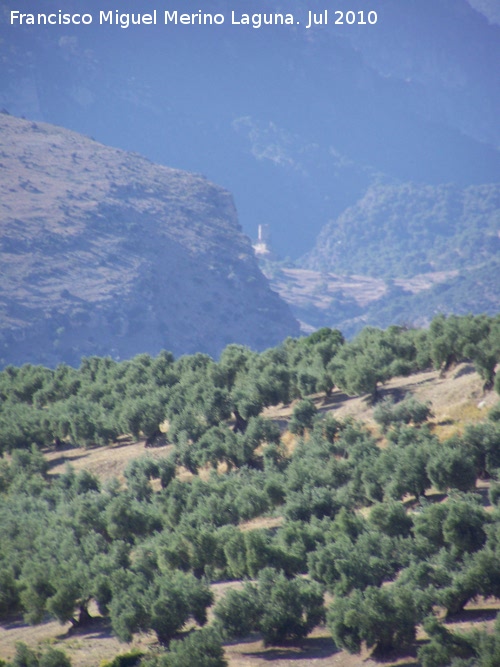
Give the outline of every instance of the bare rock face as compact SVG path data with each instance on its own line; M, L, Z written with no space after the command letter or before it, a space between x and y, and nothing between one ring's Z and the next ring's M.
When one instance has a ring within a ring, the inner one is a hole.
M0 113L0 364L30 362L51 365L63 361L76 365L81 357L95 354L126 358L141 352L156 353L163 348L178 354L204 352L216 356L228 343L237 342L259 350L276 344L289 335L298 335L299 328L285 303L272 291L258 267L249 241L241 232L231 194L200 176L157 165L138 155L107 147L76 133L46 124L29 122Z

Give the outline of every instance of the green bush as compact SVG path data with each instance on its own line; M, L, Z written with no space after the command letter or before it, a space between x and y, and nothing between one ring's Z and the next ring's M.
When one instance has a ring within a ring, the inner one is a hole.
M500 402L498 402L491 408L488 414L488 419L494 422L500 422Z
M63 651L49 647L47 651L43 652L39 662L39 667L71 667L71 660L67 657Z
M440 623L433 615L424 620L424 628L429 638L429 642L417 650L418 658L423 667L446 667L450 665L457 665L456 659L470 659L474 654L471 644L464 638L451 632Z
M299 435L303 435L306 429L311 429L313 425L314 419L317 414L317 409L312 401L308 399L306 399L299 402L294 408L289 425L289 430L293 433Z
M38 654L21 641L16 644L16 653L9 667L71 667L71 661L63 651L50 647L46 650ZM9 663L3 663L7 665Z
M424 404L411 396L399 402L395 403L393 397L388 397L376 405L373 414L375 421L381 425L384 431L387 431L392 424L408 424L411 422L416 425L424 423L432 414L430 405L427 403Z
M216 605L214 613L228 637L241 637L253 631L261 631L265 645L278 644L289 638L299 639L307 636L315 626L324 620L325 613L322 590L318 583L299 578L288 579L283 573L270 568L266 568L259 573L258 586L247 583L242 591L231 591Z
M349 597L336 597L327 614L327 622L335 642L340 647L351 653L360 653L364 641L368 648L376 647L377 652L382 655L396 648L400 649L410 646L415 639L418 617L413 598L412 588L391 586L382 588L370 587L364 591L354 590Z
M184 639L171 642L170 650L166 657L165 667L227 667L228 664L224 657L224 652L219 635L214 628L203 628L203 629L192 632Z
M136 667L140 662L144 654L135 649L127 653L118 655L110 661L102 661L98 667Z

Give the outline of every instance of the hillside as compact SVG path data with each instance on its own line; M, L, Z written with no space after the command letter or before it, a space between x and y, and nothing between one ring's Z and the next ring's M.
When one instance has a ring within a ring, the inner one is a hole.
M216 355L231 341L262 350L299 331L288 308L271 289L257 266L249 240L242 234L231 194L200 176L153 164L139 155L110 148L73 132L0 114L0 267L0 364L31 362L52 365L62 361L77 365L82 356L95 354L126 358L143 351L156 353L164 347L178 354L200 351Z
M318 237L316 247L300 261L304 268L348 274L359 274L373 277L406 278L426 272L468 269L484 265L500 255L500 185L496 184L460 188L452 185L431 186L408 183L401 185L371 187L363 198L325 226Z
M500 262L493 259L482 267L462 270L439 271L417 274L410 278L383 279L362 275L342 274L298 268L277 262L267 261L262 262L262 270L269 279L272 287L289 305L293 313L300 323L304 334L325 326L339 329L348 337L355 335L365 326L386 327L395 322L401 325L426 326L437 313L452 314L484 313L495 314L500 306L497 277L500 271Z
M455 433L462 433L466 425L482 422L499 397L493 392L483 393L481 380L470 364L462 364L452 369L444 378L435 371L420 372L405 378L394 378L385 385L384 394L411 394L423 402L431 402L433 409L432 427L441 439ZM30 627L18 620L0 625L0 657L7 658L14 656L15 642L23 641L33 648L50 645L65 651L72 661L73 667L93 667L101 661L134 648L145 651L157 645L153 633L138 634L130 645L121 644L112 634L108 621L86 628L72 630L69 623L62 625L54 621ZM365 651L357 657L336 648L325 626L318 626L310 636L299 644L293 642L279 647L264 647L259 636L252 635L243 642L226 642L224 649L230 667L264 667L271 661L277 667L307 667L312 664L323 667L375 667L381 663L369 658L369 653ZM64 475L67 464L71 464L77 474L85 470L97 476L101 483L107 483L115 476L124 483L123 472L133 459L144 454L144 441L136 443L124 442L104 447L46 452L50 476ZM317 396L314 401L319 411L343 419L352 417L365 423L377 434L377 427L373 419L373 407L368 406L365 397L348 397L336 389L329 398ZM463 618L454 619L449 626L456 630L491 625L491 617L499 606L497 601L478 601L469 604ZM294 405L269 408L265 413L265 418L283 425L288 424ZM382 662L386 667L419 666L415 656L404 654ZM236 581L211 585L217 601L229 590L241 587ZM257 530L266 526L265 519L258 518L241 525L243 530ZM168 448L160 447L148 451L148 456L155 459L166 455ZM290 433L285 433L283 439L292 450L296 443ZM486 484L478 480L477 488L487 503ZM269 526L280 526L279 515L267 520ZM424 635L419 632L420 642Z
M393 323L424 326L438 313L496 313L500 305L499 276L500 267L500 185L492 184L462 188L448 184L436 186L408 183L400 185L374 186L356 203L326 225L318 236L315 247L296 262L282 262L261 256L261 265L273 287L289 305L305 331L324 326L338 328L350 337L366 325L386 327Z
M381 182L457 183L462 186L500 180L498 107L500 102L497 72L500 55L500 28L470 6L482 7L492 17L496 2L456 0L376 0L377 25L334 25L306 30L307 11L323 11L322 1L287 0L279 10L293 12L301 26L242 30L229 24L232 2L221 0L216 7L228 17L221 29L195 25L190 32L160 25L123 30L118 26L74 26L33 27L8 25L9 10L18 6L11 0L0 1L0 107L34 120L54 123L89 135L106 144L138 152L159 163L201 173L232 191L245 234L254 236L258 223L270 224L278 254L296 259L309 248L325 223L356 203L370 185ZM253 0L251 12L269 12L269 4L263 0ZM96 0L87 0L86 10L96 14L103 6ZM40 11L38 0L24 0L25 11ZM120 12L137 11L134 1L122 0ZM185 11L197 12L200 6L193 0L184 1ZM336 10L352 10L351 0L338 0ZM45 12L60 8L55 0L44 0ZM157 0L149 8L163 9Z
M464 363L453 369L443 378L438 371L423 371L404 378L393 378L384 385L383 394L413 395L421 402L431 404L433 409L432 423L437 431L449 435L462 432L466 425L483 420L487 416L488 410L497 402L497 394L492 391L485 394L482 389L483 382L471 364ZM50 465L50 474L57 475L63 474L67 464L73 465L76 471L87 470L104 482L116 477L123 483L123 473L130 461L144 454L144 441L133 442L130 439L110 445L82 450L78 448L62 451L46 451L46 457ZM318 395L313 399L317 409L323 414L331 414L340 419L351 417L376 428L373 416L374 407L366 401L364 396L350 397L336 389L329 398ZM265 418L280 424L282 428L287 427L295 403L267 408L264 413ZM156 458L171 454L172 445L151 448L147 455Z
M500 316L435 317L427 331L391 326L386 331L368 327L349 342L338 331L324 328L307 337L287 338L280 346L257 353L239 344L226 347L217 361L199 353L176 358L165 350L155 357L143 353L123 362L96 356L84 360L79 367L10 366L0 372L0 656L13 666L29 659L34 667L55 664L90 667L120 651L119 641L143 654L126 658L131 667L240 667L267 663L355 667L378 664L429 667L428 655L447 655L432 665L451 667L457 654L487 659L500 649L500 509L500 418L498 362L500 355Z

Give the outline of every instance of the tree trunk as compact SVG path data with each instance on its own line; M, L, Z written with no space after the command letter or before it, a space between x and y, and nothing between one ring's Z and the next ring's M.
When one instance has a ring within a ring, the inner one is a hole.
M494 375L493 378L487 380L483 385L483 392L487 392L492 390L494 386Z
M162 432L158 429L152 435L148 436L145 443L145 447L147 448L156 446L158 440L163 436Z
M83 626L87 625L93 620L88 610L88 606L89 600L81 604L79 608L79 612L78 625Z
M445 377L446 373L454 366L456 365L457 361L455 354L450 354L447 358L440 372L440 376L441 378Z
M248 421L243 418L240 414L236 407L233 411L235 418L235 424L233 428L233 432L236 433L240 432L245 433L248 423Z

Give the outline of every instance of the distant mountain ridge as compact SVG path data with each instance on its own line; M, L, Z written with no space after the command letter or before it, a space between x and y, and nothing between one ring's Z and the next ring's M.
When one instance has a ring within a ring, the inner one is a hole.
M395 324L425 327L436 314L498 313L500 307L500 183L463 187L448 184L435 186L407 183L399 185L372 187L356 204L328 223L319 234L315 247L295 264L263 261L263 268L274 289L287 301L306 332L324 326L339 328L346 336L352 336L366 325L385 327Z
M9 8L19 9L14 0L0 0L0 106L16 114L61 125L98 138L103 143L139 152L160 163L201 173L233 192L245 233L255 235L258 224L269 224L277 254L295 259L311 248L322 226L360 199L372 184L414 181L431 184L454 183L460 186L500 181L500 88L498 76L500 57L500 26L487 19L495 9L495 1L473 0L478 12L465 0L377 0L371 3L380 18L375 26L336 24L305 30L306 12L324 10L324 0L285 0L276 10L293 12L302 22L300 26L241 30L227 24L218 29L203 26L147 28L55 26L49 30L8 25ZM242 0L237 9L250 12L271 11L267 0ZM201 9L196 0L177 0L168 6L188 12ZM120 12L138 12L136 1L120 0ZM22 0L25 11L40 11L39 0ZM216 9L230 16L230 0L217 0ZM336 0L336 10L353 10L352 0ZM81 11L79 0L66 0L66 11ZM87 0L85 9L94 12L103 8L97 0ZM57 0L44 0L44 12L59 9ZM163 7L157 0L152 0L147 9Z
M314 249L299 262L305 268L347 274L360 274L375 277L398 278L409 277L426 272L457 270L481 265L500 254L500 184L486 184L462 188L450 184L436 186L408 183L394 186L374 186L355 204L325 226L319 235Z
M279 343L285 336L298 334L298 326L285 303L270 289L255 260L249 240L241 232L231 194L200 176L156 165L138 155L110 148L73 132L0 114L0 364L38 362L50 365L63 361L76 365L81 356L95 354L126 358L141 352L155 353L164 348L177 354L201 352L217 355L228 343L238 342L259 350Z

